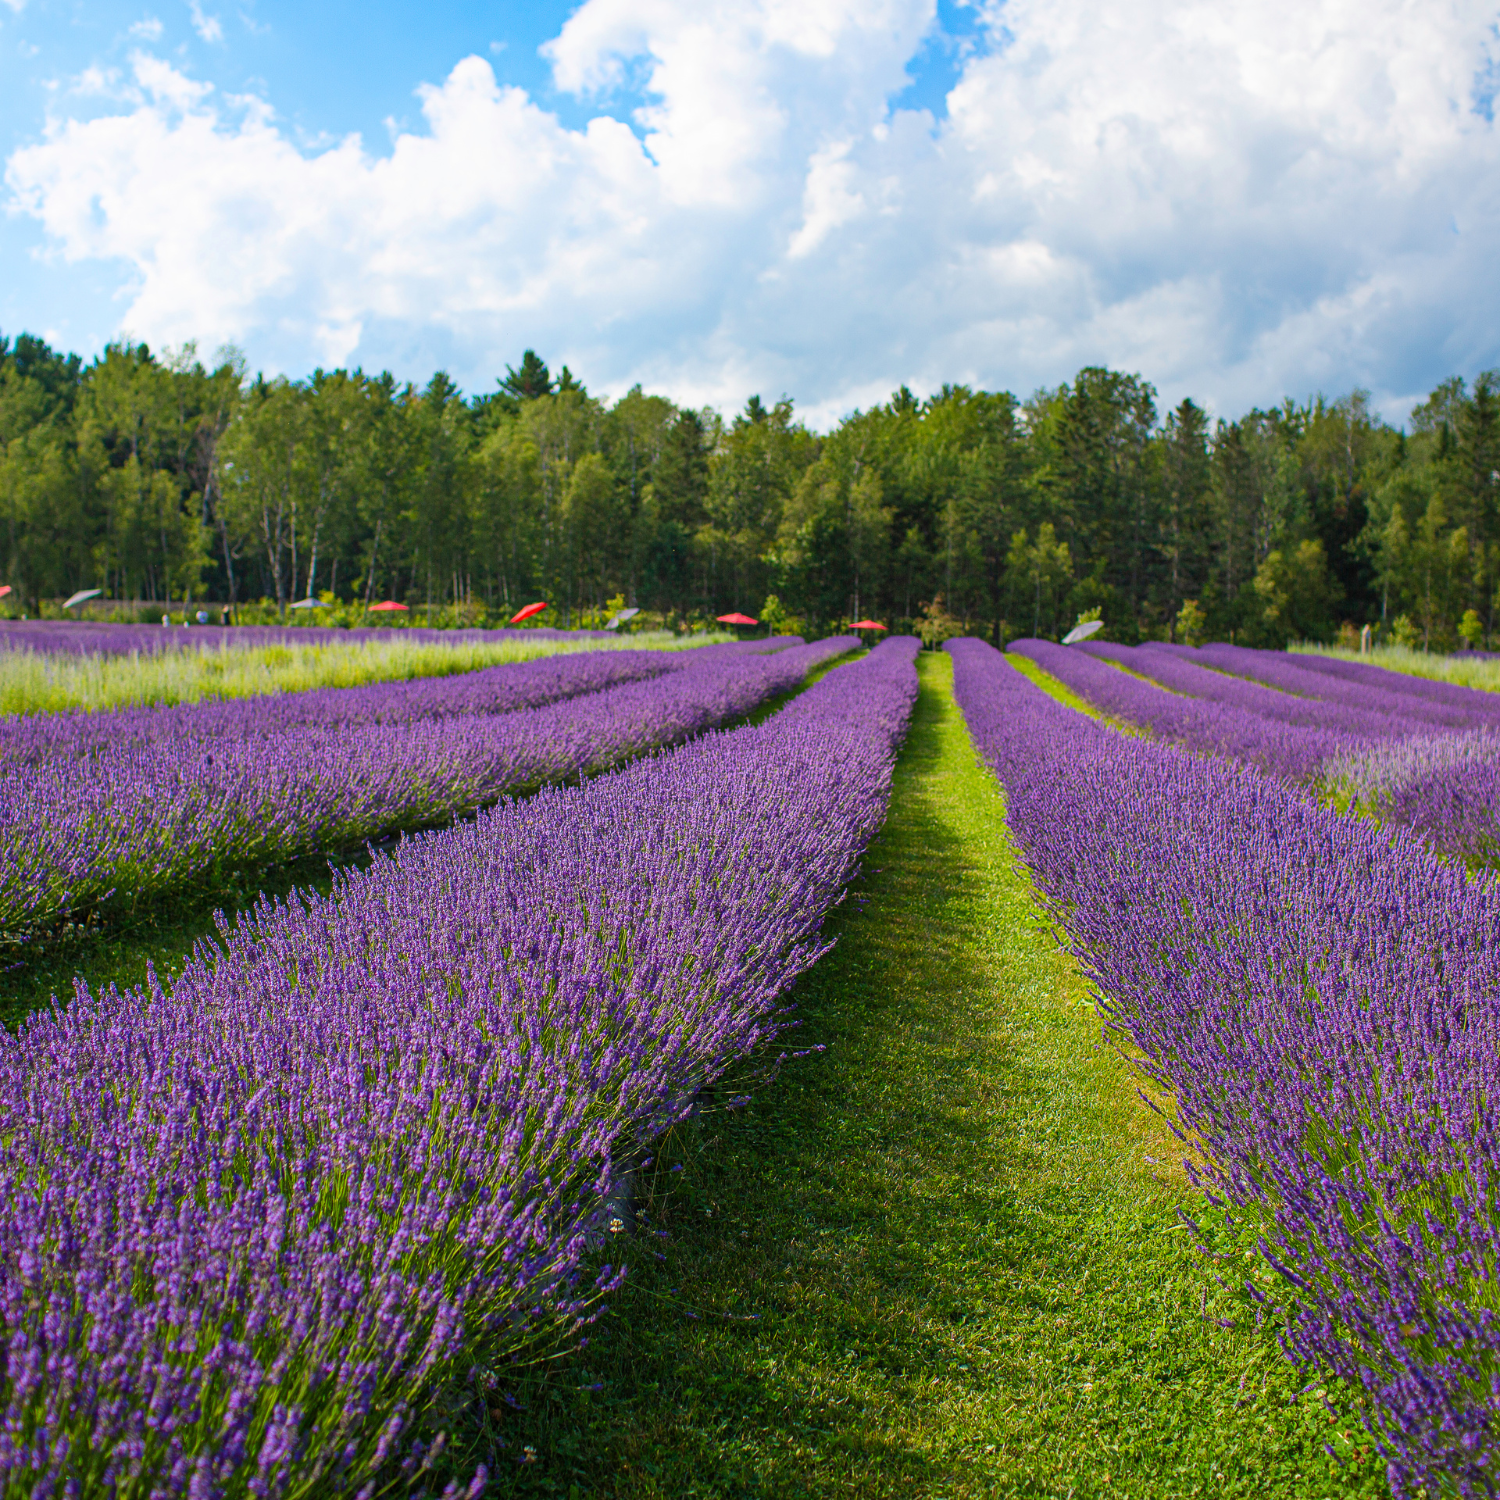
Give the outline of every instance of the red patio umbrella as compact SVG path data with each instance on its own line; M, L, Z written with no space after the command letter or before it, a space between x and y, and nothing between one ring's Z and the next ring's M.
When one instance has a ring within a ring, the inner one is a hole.
M854 623L849 627L856 630L869 629L884 631L887 629L882 623L867 619Z
M514 615L508 623L517 624L549 608L547 602L543 601L530 604L523 608Z
M389 599L370 606L371 612L382 611L407 611L409 606Z
M3 597L12 592L12 586L8 585L0 585L0 597Z
M736 612L717 617L717 622L738 626L758 626L758 621L742 613Z

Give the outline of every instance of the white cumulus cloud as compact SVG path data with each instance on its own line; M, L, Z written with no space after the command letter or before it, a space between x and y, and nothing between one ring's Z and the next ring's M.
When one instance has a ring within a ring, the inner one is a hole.
M419 92L425 122L377 154L355 135L323 149L300 148L266 101L224 98L161 59L140 53L114 112L56 119L5 164L13 206L39 221L56 256L119 263L131 279L122 325L157 341L236 339L272 369L360 359L418 376L440 363L477 388L528 344L612 391L639 380L683 397L737 404L752 390L792 394L823 419L892 389L960 379L1025 391L1095 362L1142 370L1171 398L1190 393L1226 409L1362 382L1395 404L1446 373L1500 364L1500 298L1491 269L1500 240L1500 177L1486 79L1495 76L1493 8L1466 0L1419 7L1408 0L1170 0L1151 8L1110 0L989 0L941 119L891 106L934 23L933 0L585 0L545 50L557 84L598 111L573 130L471 56Z
M199 0L190 0L189 8L193 26L200 39L208 43L217 43L223 40L223 32L221 22L215 17L205 13Z

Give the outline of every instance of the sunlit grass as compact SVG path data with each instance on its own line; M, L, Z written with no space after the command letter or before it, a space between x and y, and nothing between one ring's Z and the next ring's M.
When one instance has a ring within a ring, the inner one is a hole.
M1155 1500L1204 1495L1369 1500L1388 1491L1362 1432L1333 1416L1279 1352L1273 1330L1240 1313L1177 1215L1202 1203L1183 1178L1180 1145L1135 1096L1137 1075L1101 1038L1088 988L1055 941L1006 830L1003 793L978 758L951 697L949 658L922 654L923 693L896 774L890 817L829 931L838 945L796 985L797 1049L821 1049L791 1062L741 1110L712 1108L662 1141L636 1195L640 1232L608 1248L633 1268L582 1351L527 1371L504 1371L480 1428L461 1437L454 1478L488 1459L493 1496L669 1497L1126 1497Z
M1500 692L1500 660L1476 659L1423 652L1397 645L1378 646L1362 657L1357 650L1319 644L1297 643L1288 648L1291 653L1311 654L1353 662L1361 662L1420 677L1490 692Z
M1006 659L1035 685L1062 704L1125 735L1150 738L1151 732L1142 726L1120 719L1110 717L1043 669L1029 658L1018 653L1007 653ZM1139 678L1154 687L1161 687L1148 679Z
M630 649L672 650L731 639L724 635L681 638L662 632L637 634L616 640L539 638L533 642L503 637L492 642L463 637L441 643L409 641L394 633L326 644L247 646L211 643L156 653L119 656L48 654L22 650L0 650L0 713L19 714L78 709L93 710L235 698L455 674L485 667L583 651Z

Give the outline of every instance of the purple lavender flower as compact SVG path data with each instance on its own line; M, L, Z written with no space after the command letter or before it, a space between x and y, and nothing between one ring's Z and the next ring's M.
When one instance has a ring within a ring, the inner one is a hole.
M832 673L761 726L713 734L581 784L501 805L452 830L416 837L323 897L270 904L202 950L171 986L90 992L0 1038L0 1482L7 1491L243 1495L374 1492L429 1463L438 1448L420 1420L439 1384L462 1378L476 1348L491 1358L578 1325L598 1288L618 1284L623 1268L584 1269L585 1246L620 1171L733 1061L770 1044L787 1024L786 987L827 948L819 928L884 814L894 756L916 694L915 641L906 637ZM613 691L641 693L691 673Z
M1289 781L1305 781L1314 778L1327 757L1366 743L1361 736L1329 726L1303 726L1256 712L1241 703L1185 697L1123 672L1092 655L1046 641L1028 639L1011 642L1009 650L1028 657L1108 717L1149 731L1162 739L1201 752L1241 760Z
M70 718L64 731L40 724L29 742L18 727L12 755L0 763L0 928L17 931L120 890L142 893L178 885L219 861L241 863L290 858L464 815L513 792L602 770L642 751L676 743L737 718L802 682L809 668L855 647L853 636L765 653L729 648L687 653L655 676L508 713L483 713L496 688L461 677L427 680L392 695L398 710L419 716L385 723L363 688L306 695L307 706L271 699ZM531 681L580 685L597 669L540 662Z
M1357 1392L1397 1494L1492 1494L1500 1415L1500 1323L1494 1311L1495 1266L1500 1265L1500 886L1431 857L1410 835L1342 816L1252 769L1111 731L1045 696L987 645L954 640L955 691L978 747L1003 784L1015 840L1098 994L1109 1025L1135 1043L1148 1074L1176 1096L1177 1122L1197 1161L1196 1178L1257 1240L1272 1278L1249 1289L1281 1305L1287 1352L1307 1369L1335 1374Z
M1453 684L1429 681L1392 670L1308 654L1292 656L1285 653L1254 650L1220 643L1196 649L1153 644L1142 649L1149 652L1173 652L1224 672L1250 677L1287 693L1326 700L1350 707L1368 708L1456 728L1500 726L1500 696Z

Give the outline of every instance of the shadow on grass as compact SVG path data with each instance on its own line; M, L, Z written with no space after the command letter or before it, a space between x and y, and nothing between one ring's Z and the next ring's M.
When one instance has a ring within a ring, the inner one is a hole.
M123 989L144 983L151 965L162 982L180 970L199 942L217 935L216 913L222 911L234 923L263 897L284 898L296 890L329 892L337 868L366 866L372 857L368 848L337 855L313 854L287 863L207 872L189 887L133 904L120 900L105 920L65 925L44 936L0 945L0 1025L12 1030L31 1012L47 1008L55 994L64 1004L73 997L75 978L84 977L95 987L114 982Z

